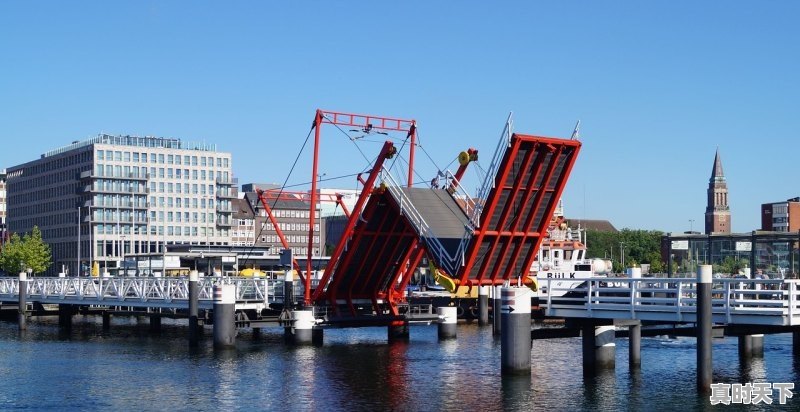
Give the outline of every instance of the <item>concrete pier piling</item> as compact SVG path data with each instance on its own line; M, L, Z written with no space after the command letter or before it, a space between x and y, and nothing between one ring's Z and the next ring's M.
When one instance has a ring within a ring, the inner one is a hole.
M27 274L25 271L19 273L19 285L18 308L18 326L19 330L23 330L27 329L27 287L28 283Z
M501 330L501 294L502 286L498 285L493 288L493 297L492 301L493 305L492 315L493 325L493 336L500 336Z
M629 325L628 329L629 331L629 368L634 369L641 367L641 322Z
M752 336L752 340L751 355L754 357L764 357L764 334L757 334Z
M189 282L188 286L189 296L188 309L189 313L188 322L189 332L188 330L189 345L193 347L198 345L199 338L198 321L198 310L199 298L198 279L199 281L198 271L192 270L189 274Z
M59 327L67 330L71 329L72 325L72 316L74 312L74 309L72 305L60 304L58 306L58 311Z
M479 326L485 326L489 324L488 308L489 298L489 286L479 286L478 309L478 322Z
M711 293L712 287L712 265L700 265L697 275L697 387L699 392L704 393L710 392L712 380L712 297Z
M457 334L457 308L453 306L437 307L437 313L440 318L438 325L438 336L439 340L443 340L456 338Z
M531 373L531 290L526 287L508 287L501 290L501 346L501 375L522 375Z
M313 343L314 339L314 330L315 320L313 314L313 310L308 310L296 310L291 312L290 324L291 325L285 328L285 336L288 342L294 345L309 345ZM321 334L321 330L317 333ZM317 339L321 340L321 336Z
M582 337L583 367L585 374L592 375L599 370L608 369L613 369L615 366L616 347L615 342L615 327L612 325L601 325L589 322L583 325L581 333Z
M284 278L284 309L289 310L294 308L294 272L290 269L286 271Z
M102 314L102 329L106 331L110 329L111 318L111 314L107 311L103 311Z
M388 342L399 341L408 341L410 337L409 328L408 322L402 321L397 321L388 326Z
M157 315L150 315L149 320L149 329L151 333L159 333L161 330L161 316Z
M213 323L214 348L225 348L235 346L236 333L235 320L235 285L214 285Z
M756 334L754 335L744 335L738 337L738 353L740 358L745 359L753 357L763 357L764 353L764 334Z
M792 350L794 355L800 355L800 330L796 330L792 332L793 338L793 348Z

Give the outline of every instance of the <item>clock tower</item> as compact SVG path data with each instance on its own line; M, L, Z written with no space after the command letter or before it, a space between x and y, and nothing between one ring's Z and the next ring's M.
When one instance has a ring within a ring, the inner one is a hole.
M707 192L708 197L705 215L705 234L720 233L731 233L731 219L728 201L728 190L726 180L723 171L719 149L717 149Z

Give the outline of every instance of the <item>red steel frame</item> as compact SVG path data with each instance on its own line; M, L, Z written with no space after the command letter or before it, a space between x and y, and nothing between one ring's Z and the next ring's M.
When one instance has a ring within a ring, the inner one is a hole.
M543 240L547 226L560 198L567 180L575 161L581 145L579 141L517 134L511 137L511 146L498 171L496 185L487 198L481 217L480 228L476 230L468 248L465 262L458 280L459 285L471 286L503 283L513 276L514 264L521 256L523 245L534 242L524 259L522 268L529 268ZM529 212L521 226L517 220L512 221L513 227L509 228L509 218L510 212L521 193L521 205L533 202ZM509 185L508 178L520 149L523 144L531 145L523 160L516 180ZM470 275L477 259L480 247L485 240L491 240L491 245L478 271L478 276L474 279L470 279ZM504 190L511 191L495 227L490 228L489 224L497 209L500 197ZM505 269L499 272L500 266L487 276L487 269L497 248L501 248L499 259L492 263L501 265L505 262L509 262ZM561 155L568 156L561 172L552 188L548 186ZM533 227L536 211L545 208L541 221L537 222L537 227ZM553 156L545 171L541 165L548 154ZM543 187L534 187L541 173L545 173L542 181ZM552 192L549 202L545 205L543 197L546 192ZM529 169L531 174L523 190L523 182ZM513 248L511 259L506 259L507 253Z
M315 131L313 155L311 198L309 220L308 255L306 273L312 273L312 260L315 214L317 198L317 183L319 156L319 146L322 124L329 124L352 127L358 127L367 132L374 130L403 131L408 133L407 138L410 138L408 181L408 186L411 187L413 183L413 175L414 154L416 143L416 121L378 116L345 113L328 111L317 109L312 127ZM311 290L311 281L304 281L305 290L304 299L306 305L310 305L312 301ZM346 230L343 234L343 240L351 234ZM364 189L371 188L365 184ZM384 158L379 157L381 164ZM354 210L353 213L357 216L358 212ZM373 173L377 171L373 168Z
M379 313L382 309L379 300L383 300L391 315L400 316L397 304L405 298L404 292L415 270L427 250L411 225L407 222L393 198L387 195L384 188L376 188L372 192L363 212L363 221L368 221L373 223L371 229L363 228L358 230L354 227L352 240L349 241L351 253L345 253L337 267L331 274L333 279L328 286L326 294L321 295L334 309L334 313L339 314L339 304L342 300L353 316L357 315L354 303L355 298L370 300L374 310ZM454 176L458 180L463 176L469 163L477 159L477 149L468 149L469 159L463 162ZM361 248L359 255L382 258L387 255L392 261L385 262L366 259L359 262L353 261L357 253L355 248ZM384 210L378 218L376 213L379 202L387 202L392 211ZM349 275L345 280L340 268L350 268ZM378 237L382 241L374 241Z
M337 266L339 259L343 256L345 246L348 242L348 238L352 236L354 228L369 197L374 189L375 183L385 160L392 157L396 152L393 144L389 141L386 141L368 177L364 182L364 187L350 215L342 236L329 260L326 270L315 291L313 297L309 302L318 300L322 294L325 287L330 280ZM306 282L307 285L311 282Z
M265 211L267 216L272 224L281 243L284 248L288 249L289 245L276 219L268 202L270 200L275 201L279 200L296 201L305 201L308 196L308 193L298 192L289 192L273 189L269 190L257 190L258 197ZM350 213L342 199L344 196L338 193L334 195L321 195L320 200L334 202L341 206L345 214L349 219ZM305 276L297 260L293 258L293 266L297 271L302 281L305 282Z

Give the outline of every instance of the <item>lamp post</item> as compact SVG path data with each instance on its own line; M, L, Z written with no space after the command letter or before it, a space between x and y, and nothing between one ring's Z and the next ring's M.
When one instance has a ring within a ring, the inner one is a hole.
M625 270L624 251L624 242L620 242L620 248L621 262L623 272Z
M126 268L125 255L125 245L126 237L125 235L121 235L120 256L121 254L121 264L120 269L125 268ZM124 269L123 276L127 274L127 269Z
M694 219L689 219L690 227L690 233L693 232L693 225Z
M77 206L77 270L76 272L78 277L82 276L81 259L81 210L80 199Z

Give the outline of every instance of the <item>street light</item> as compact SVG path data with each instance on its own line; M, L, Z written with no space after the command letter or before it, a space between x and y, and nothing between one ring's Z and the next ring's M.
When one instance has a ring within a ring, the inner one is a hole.
M624 252L624 242L620 242L620 245L621 263L623 271L625 271Z
M125 268L125 245L126 237L125 235L121 235L121 239L120 252L122 261L121 262L121 267L119 268ZM123 273L123 276L127 274L127 269L125 269Z

